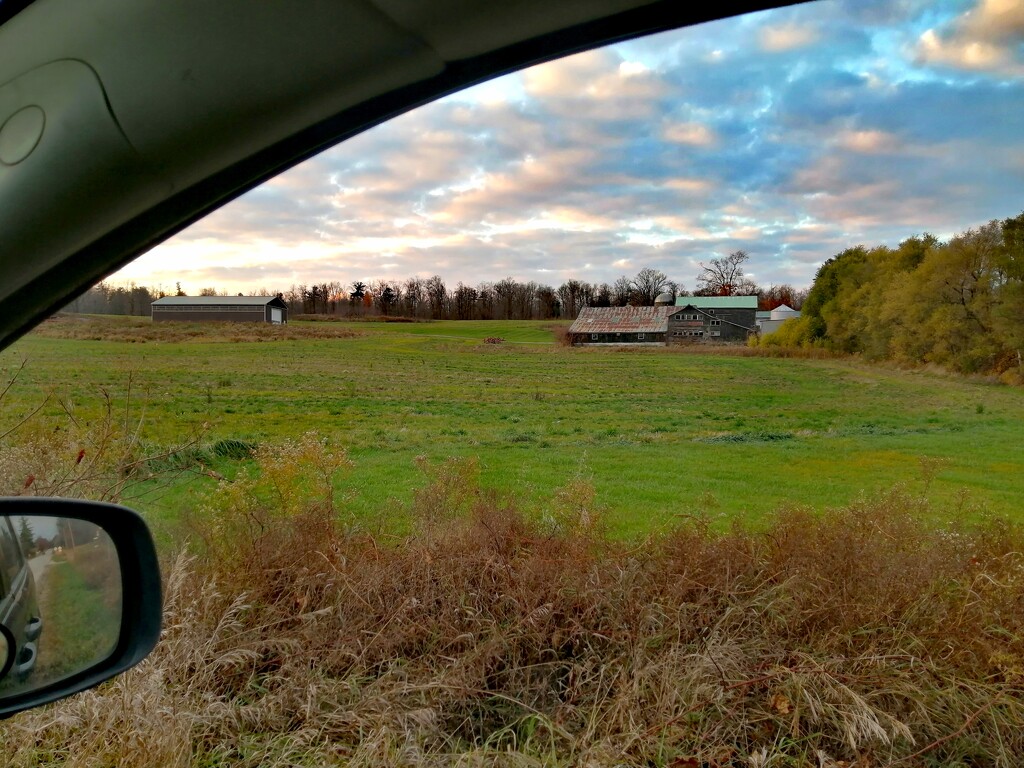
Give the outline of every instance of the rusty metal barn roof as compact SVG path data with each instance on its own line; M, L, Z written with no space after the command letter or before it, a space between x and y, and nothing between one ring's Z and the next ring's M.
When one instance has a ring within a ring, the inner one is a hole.
M676 308L669 306L652 306L638 307L628 306L626 307L585 307L569 329L569 333L667 333L667 317Z

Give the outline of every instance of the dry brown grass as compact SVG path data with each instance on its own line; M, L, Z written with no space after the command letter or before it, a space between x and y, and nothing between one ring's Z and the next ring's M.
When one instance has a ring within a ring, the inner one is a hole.
M33 333L52 338L130 343L178 342L265 342L310 339L340 339L358 336L358 332L334 324L300 325L275 325L259 323L213 322L208 323L164 322L153 323L150 318L130 317L106 317L64 314L55 316L39 326Z
M568 329L572 326L565 324L552 324L550 329L555 339L556 344L563 347L572 347L572 339Z
M743 357L755 357L801 359L839 359L851 356L818 347L749 346L742 344L714 344L694 343L673 345L668 348L674 352L703 355Z
M312 435L256 457L263 471L223 485L196 516L192 546L167 563L164 638L150 659L109 685L9 721L0 733L0 742L11 766L559 765L586 766L1017 766L1024 758L1024 536L1014 527L994 522L979 531L936 530L923 522L928 502L902 489L821 515L786 509L764 530L715 533L698 515L671 532L637 544L603 539L593 493L584 482L569 483L544 519L534 519L480 488L474 463L454 461L430 469L434 479L416 494L409 511L418 522L415 533L396 543L340 523L331 483L349 460Z
M362 322L393 323L429 323L434 321L428 319L394 315L372 314L353 314L340 315L320 314L293 314L291 319L312 322L329 322L333 323L344 322L349 322L353 323Z

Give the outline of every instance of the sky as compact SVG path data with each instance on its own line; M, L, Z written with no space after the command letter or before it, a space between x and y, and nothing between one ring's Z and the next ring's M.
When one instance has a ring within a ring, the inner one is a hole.
M234 293L287 289L294 285L441 275L450 286L512 278L556 286L572 278L600 284L653 267L692 290L701 262L741 249L749 253L748 275L760 284L809 285L821 262L852 245L892 244L925 230L943 238L977 225L1024 212L1024 0L825 0L679 30L562 59L482 84L394 119L323 153L241 197L136 260L111 279L169 289L178 281L190 294L211 286Z

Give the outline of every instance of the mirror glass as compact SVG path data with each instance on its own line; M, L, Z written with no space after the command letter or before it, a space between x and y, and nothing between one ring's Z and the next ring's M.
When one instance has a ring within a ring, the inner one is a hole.
M10 663L0 682L0 696L37 690L88 668L108 658L117 645L123 612L120 567L115 545L106 533L93 523L71 518L20 515L0 518L0 621Z

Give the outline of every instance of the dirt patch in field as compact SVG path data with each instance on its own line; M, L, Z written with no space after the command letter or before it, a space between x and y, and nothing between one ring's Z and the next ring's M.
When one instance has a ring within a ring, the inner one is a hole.
M310 339L332 339L353 338L363 334L334 324L298 325L294 324L276 325L261 323L214 322L202 323L176 322L154 323L148 318L114 316L108 317L73 315L58 315L44 322L33 333L43 337L66 339L134 343L162 343L201 342L215 343L288 341Z

